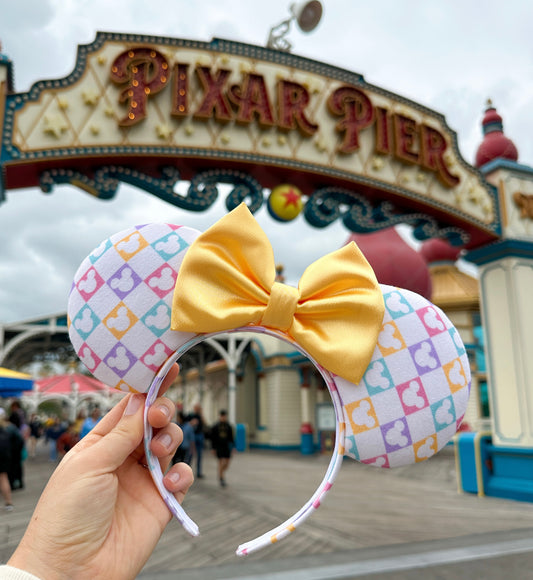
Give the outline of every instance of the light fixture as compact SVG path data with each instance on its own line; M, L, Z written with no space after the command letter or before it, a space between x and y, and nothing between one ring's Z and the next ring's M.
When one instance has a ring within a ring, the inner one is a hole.
M290 12L291 16L275 26L271 28L267 44L268 48L289 52L292 47L291 43L286 37L289 31L291 23L294 19L302 32L309 32L316 28L322 18L323 8L321 2L317 0L310 0L312 1L293 3L290 7Z

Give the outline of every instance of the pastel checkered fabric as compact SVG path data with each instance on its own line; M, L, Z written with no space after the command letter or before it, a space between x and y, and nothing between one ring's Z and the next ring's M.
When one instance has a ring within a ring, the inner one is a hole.
M335 381L343 406L346 423L345 454L365 463L381 467L395 467L425 460L433 455L445 445L457 431L465 412L469 396L470 372L466 351L458 332L441 310L422 297L409 291L382 285L386 309L382 329L371 362L360 383L356 386L336 376Z
M127 229L106 240L85 259L76 273L68 303L69 331L71 341L80 358L96 378L109 385L124 391L146 392L155 374L169 355L194 335L169 330L172 296L178 271L186 250L200 232L191 228L166 224L148 224Z

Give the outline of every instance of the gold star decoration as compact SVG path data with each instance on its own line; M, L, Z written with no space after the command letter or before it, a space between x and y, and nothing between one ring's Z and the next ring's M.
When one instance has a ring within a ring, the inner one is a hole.
M159 139L166 140L169 138L172 132L170 127L168 125L164 124L158 124L155 129L157 135Z
M314 145L317 150L322 153L323 152L327 150L327 147L324 138L319 135L315 138L314 143Z
M454 197L456 205L461 205L464 199L464 192L461 190L456 190L454 193Z
M491 200L487 197L485 197L482 202L481 205L482 210L485 215L488 216L492 214L492 205Z
M49 116L44 116L44 125L43 132L54 137L59 140L63 133L67 131L69 127L68 124L62 115L53 115Z
M69 104L67 100L62 98L61 98L59 99L58 100L58 108L63 111L68 109L69 108Z
M101 55L98 56L97 61L100 66L101 66L105 65L107 61L107 57L106 56L101 54Z
M287 142L287 137L286 139L285 135L279 135L277 138L277 140L278 144L282 146L286 144Z
M378 171L382 169L384 165L384 162L382 158L377 156L374 156L372 160L371 165L372 169Z
M220 138L221 142L225 145L229 144L230 140L230 137L226 134L222 134Z
M267 147L266 148L270 147L271 143L271 141L269 137L263 137L262 141L261 142L263 147Z
M481 204L483 197L483 192L479 189L474 187L470 187L468 191L468 197L469 201L476 205L481 205Z
M185 130L185 134L188 136L192 136L193 135L195 131L193 126L191 125L187 125L184 130Z
M100 128L96 125L92 124L90 127L91 134L95 136L99 135L100 131Z
M115 113L113 108L110 106L105 109L105 114L106 116L111 118L114 117Z
M86 90L88 91L83 91L82 96L85 105L90 106L95 106L98 102L100 98L100 96L96 91L92 90Z

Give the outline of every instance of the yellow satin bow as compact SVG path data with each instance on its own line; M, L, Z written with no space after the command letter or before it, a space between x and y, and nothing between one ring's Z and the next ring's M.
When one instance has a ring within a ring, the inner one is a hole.
M302 347L327 370L357 384L362 377L371 359L382 324L384 312L383 296L372 269L354 242L319 259L306 269L297 288L275 282L275 264L272 248L267 237L245 204L241 204L198 237L187 251L178 274L173 299L171 326L173 330L198 333L217 332L250 325L271 328L286 334Z

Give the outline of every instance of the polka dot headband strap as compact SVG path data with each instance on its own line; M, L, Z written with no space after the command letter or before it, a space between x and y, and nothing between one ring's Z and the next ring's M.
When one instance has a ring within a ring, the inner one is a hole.
M353 243L321 259L306 270L297 289L276 283L274 262L270 243L244 204L228 214L203 234L189 227L166 224L147 224L120 232L106 240L85 259L75 275L68 306L70 338L79 356L96 378L121 390L147 393L145 413L145 450L152 477L170 510L191 534L198 535L198 528L163 485L160 465L149 449L152 432L146 416L170 367L191 347L222 332L247 332L272 335L291 344L318 368L330 393L336 417L335 448L323 482L299 511L276 528L238 547L237 553L243 555L279 541L297 528L321 503L333 483L345 455L372 466L388 468L422 461L432 456L450 440L460 425L468 401L470 377L467 355L458 333L443 312L424 298L407 290L377 284L370 266Z

